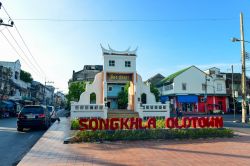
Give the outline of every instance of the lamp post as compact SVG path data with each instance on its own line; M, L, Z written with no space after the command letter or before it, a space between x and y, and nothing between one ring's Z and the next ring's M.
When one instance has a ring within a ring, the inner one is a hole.
M244 39L244 35L243 20L243 14L241 11L240 16L240 29L241 37L240 39L234 38L232 38L232 42L241 42L241 53L242 69L242 77L241 81L242 95L242 123L246 123L246 76L245 59L246 61L245 54L245 42L246 42L250 43L249 41L245 41Z

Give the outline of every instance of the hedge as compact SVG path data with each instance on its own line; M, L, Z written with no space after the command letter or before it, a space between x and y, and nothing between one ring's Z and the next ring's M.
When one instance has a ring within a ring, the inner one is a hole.
M162 129L158 128L156 129L134 130L118 130L112 131L108 130L88 131L77 131L72 142L96 142L109 141L130 140L138 140L159 139L189 139L206 138L227 137L233 137L233 132L231 129L221 128L206 128L200 129L202 128L190 129Z

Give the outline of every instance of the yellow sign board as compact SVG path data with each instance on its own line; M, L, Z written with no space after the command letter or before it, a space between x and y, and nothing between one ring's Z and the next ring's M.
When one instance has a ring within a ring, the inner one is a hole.
M122 74L108 73L108 80L115 81L113 80L124 81L131 81L132 79L131 75L132 76L131 74Z

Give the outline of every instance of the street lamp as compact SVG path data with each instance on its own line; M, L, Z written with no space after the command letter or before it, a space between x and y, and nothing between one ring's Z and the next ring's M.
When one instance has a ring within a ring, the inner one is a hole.
M232 42L236 42L243 41L243 40L241 40L237 38L233 37L231 40ZM245 41L245 39L244 42L249 43L250 43L250 41Z
M242 90L242 123L246 123L246 76L245 59L246 61L245 54L246 54L245 51L245 42L246 42L250 43L249 41L245 41L244 39L244 35L243 20L243 14L241 11L240 16L240 29L241 37L240 39L236 38L232 38L232 42L241 42L241 51L242 67L242 78L241 82Z

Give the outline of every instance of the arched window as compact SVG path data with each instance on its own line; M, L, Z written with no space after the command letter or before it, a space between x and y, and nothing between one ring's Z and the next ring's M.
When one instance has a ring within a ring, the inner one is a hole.
M141 102L142 104L146 104L147 102L147 98L145 93L141 94Z
M90 94L90 104L96 104L96 94L94 92Z

